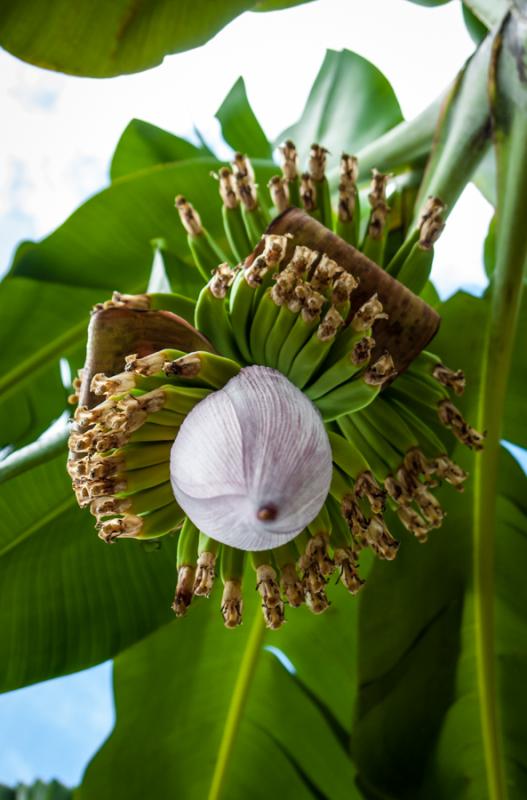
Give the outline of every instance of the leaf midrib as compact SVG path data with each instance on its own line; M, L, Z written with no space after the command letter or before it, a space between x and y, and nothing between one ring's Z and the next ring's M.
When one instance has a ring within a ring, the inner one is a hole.
M0 380L0 399L4 400L26 383L33 380L36 374L45 369L57 359L71 352L85 338L87 329L86 321L84 318L66 332L55 338L45 347L39 350L32 351L31 355L22 361L15 367L4 373ZM136 287L130 290L130 294L137 294L143 291L144 284L140 287ZM101 289L101 293L109 290Z
M0 380L0 395L5 399L27 382L34 379L35 375L43 370L52 362L71 351L82 337L86 330L86 322L82 320L67 332L57 337L46 346L38 350L32 351L31 355L19 362L17 366L5 373Z
M218 800L222 797L228 768L233 751L238 730L247 700L249 691L262 649L262 644L265 634L265 630L262 615L255 613L248 640L242 656L237 677L231 697L216 759L208 795L208 800Z

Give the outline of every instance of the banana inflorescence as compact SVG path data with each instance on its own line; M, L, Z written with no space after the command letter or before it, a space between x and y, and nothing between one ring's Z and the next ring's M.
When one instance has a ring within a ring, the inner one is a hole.
M120 538L159 539L166 535L178 535L177 586L173 607L177 616L184 615L194 596L210 596L217 573L223 584L221 611L226 627L239 626L243 615L242 582L246 567L252 568L267 627L277 629L284 623L286 603L295 608L305 603L314 614L328 609L327 582L334 573L352 595L365 584L359 573L360 552L369 547L380 559L392 560L400 547L387 525L387 508L420 543L441 524L445 513L432 491L443 481L461 490L467 475L451 458L435 428L440 422L469 448L481 449L483 437L465 421L450 396L464 392L463 372L447 369L435 355L424 350L399 376L389 347L379 351L375 336L379 321L391 321L376 291L355 304L353 295L361 289L360 277L327 255L324 248L295 243L287 234L264 233L271 217L248 158L236 153L232 168L222 167L218 176L225 234L234 258L223 254L188 201L178 195L176 203L197 269L206 281L194 307L195 327L209 339L216 352L164 349L141 357L129 353L119 374L91 376L91 391L102 398L96 406L78 406L70 439L68 468L79 505L91 509L100 537L108 543ZM185 418L200 401L224 386L244 368L255 363L279 370L316 405L326 427L333 456L333 477L329 494L315 519L294 540L274 549L248 553L218 542L196 527L175 501L170 480L170 449ZM417 290L423 287L430 271L434 243L442 228L443 205L436 197L428 200L418 230L410 232L400 249L387 260L390 231L390 210L387 197L388 176L374 171L369 197L370 208L365 231L361 234L357 159L345 154L341 159L337 212L333 212L325 169L327 150L315 144L311 149L308 171L301 175L293 142L282 145L282 174L272 178L268 186L277 213L298 204L347 242L362 249L373 260ZM100 308L124 305L139 311L172 306L157 295L117 295Z

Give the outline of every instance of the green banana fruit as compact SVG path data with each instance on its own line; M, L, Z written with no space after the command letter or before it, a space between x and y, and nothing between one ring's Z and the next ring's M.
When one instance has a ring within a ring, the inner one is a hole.
M343 325L343 319L334 307L330 307L316 331L296 355L288 372L289 379L301 389L307 384L322 364L335 339L339 327Z
M265 354L266 343L276 321L280 310L276 303L272 300L272 289L268 288L260 300L253 317L250 330L250 347L253 363L260 364L266 364Z
M235 361L239 361L241 358L229 316L225 297L215 295L211 281L201 290L196 304L195 315L195 325L213 344L220 354Z
M366 383L365 379L360 377L351 380L344 384L334 389L317 399L315 403L321 414L324 421L329 421L334 420L343 415L358 411L372 403L378 395L382 385L374 385Z
M353 336L348 338L350 350L337 361L328 366L328 356L324 363L325 369L317 379L305 389L305 393L311 400L315 401L332 390L351 379L369 363L372 349L375 343L371 337L366 337L360 332L354 332Z

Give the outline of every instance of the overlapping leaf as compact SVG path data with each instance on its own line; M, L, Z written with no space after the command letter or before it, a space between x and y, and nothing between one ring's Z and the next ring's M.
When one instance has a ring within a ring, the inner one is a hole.
M258 3L253 0L179 0L176 6L169 0L157 0L146 4L120 0L113 2L83 0L72 5L68 0L56 0L51 7L36 0L7 0L0 10L0 45L17 57L41 67L77 75L93 77L107 77L144 70L155 66L161 62L165 55L190 49L203 44L240 13L250 10L267 11L299 4L302 0L286 0Z
M253 158L272 159L272 147L264 133L248 101L244 80L240 77L233 86L216 114L221 126L224 139L234 150L243 152Z
M467 413L475 417L478 398L477 387L481 378L482 363L474 357L474 353L481 353L483 335L489 308L489 297L477 298L464 292L459 292L441 307L442 325L433 347L442 348L452 335L451 330L463 330L463 336L458 339L455 350L450 358L453 364L465 364L469 385L469 389L464 397L456 399L456 403ZM522 447L527 447L527 432L525 422L525 388L527 380L527 368L524 352L524 343L527 338L527 302L524 289L518 324L518 329L512 357L512 365L506 400L506 410L503 422L503 438Z
M470 547L471 509L469 493L455 497L442 496L449 513L442 529L425 548L407 541L394 571L376 564L370 579L370 590L361 604L360 651L361 691L353 737L355 755L366 784L397 798L484 798L488 796L483 760L474 643L474 613L471 590ZM527 665L527 651L519 643L526 640L523 567L527 547L525 498L527 479L509 455L503 451L504 482L498 508L497 540L498 544L497 566L498 655L501 675L500 694L506 752L506 767L513 790L510 797L519 798L525 795L525 751L520 743L525 710L521 675Z
M159 165L122 178L86 202L59 228L39 244L25 249L16 255L10 275L32 277L36 279L79 286L113 289L118 285L125 291L146 286L152 258L150 240L161 236L166 240L168 249L189 266L176 275L170 276L175 289L187 294L195 294L201 282L193 267L186 243L186 236L174 209L174 195L184 193L199 209L205 224L215 238L224 243L218 210L220 203L209 174L219 163L209 158Z
M159 551L147 552L136 542L105 546L98 540L91 516L77 508L65 467L65 443L61 451L56 444L24 463L20 456L16 468L0 487L0 645L0 692L91 666L107 659L171 619L170 604L174 586L175 558L174 542L167 538Z
M402 121L402 115L399 104L391 86L382 73L371 63L355 53L345 50L339 52L328 49L325 59L312 88L300 120L281 134L277 142L292 138L301 154L307 154L312 143L317 141L336 155L343 151L354 153Z
M418 5L429 7L434 7L444 5L451 0L409 0Z
M71 349L85 341L85 330L90 307L101 297L100 291L22 277L8 277L0 286L0 302L3 310L0 331L0 446L11 444L20 446L32 440L48 427L51 421L59 417L65 408L67 391L62 384L59 367L59 357L67 356Z
M143 120L133 119L127 126L120 138L112 158L110 171L111 179L115 180L126 175L160 164L212 156L210 152Z
M251 10L257 12L263 12L280 10L291 7L311 2L314 0L259 0Z
M471 577L472 484L469 477L467 492L459 496L445 489L442 500L449 513L441 529L423 549L413 542L404 542L394 570L377 563L370 577L370 589L361 602L360 643L361 690L353 736L353 751L360 768L363 785L399 798L481 798L489 796L485 778L474 646L474 614ZM527 636L525 615L520 612L523 552L527 546L527 507L525 503L527 479L511 456L502 450L496 538L498 546L497 563L498 655L501 667L501 707L505 724L506 768L515 791L510 797L523 797L525 758L518 750L519 730L524 713L518 666L527 662L527 652L516 645ZM444 321L433 346L448 364L465 369L469 385L465 396L456 401L471 419L475 418L481 375L481 353L489 301L460 292L439 309ZM504 431L525 435L514 420L523 403L521 375L512 373ZM474 457L458 452L471 473ZM520 368L523 361L519 348L514 361ZM382 750L373 746L384 735ZM516 707L509 697L516 692Z
M307 798L329 797L340 800L360 797L354 786L354 770L346 750L354 688L353 669L355 654L355 600L344 597L321 618L312 617L306 609L290 610L291 624L277 632L266 631L257 616L256 623L262 627L255 633L249 618L259 614L251 581L246 582L246 624L233 632L224 629L219 612L217 591L209 601L197 601L186 619L177 621L120 656L115 663L116 728L87 771L79 795L84 800L100 797L105 787L111 785L115 798L142 798L147 792L162 796L200 797L265 798L271 795ZM231 724L225 725L229 710L240 698L239 678L250 659L252 664L247 685L247 702L240 705L234 722L238 728L232 749L218 757L219 750L232 733ZM279 649L293 662L296 672L292 675L264 648L266 644ZM155 736L144 736L144 731L155 730Z

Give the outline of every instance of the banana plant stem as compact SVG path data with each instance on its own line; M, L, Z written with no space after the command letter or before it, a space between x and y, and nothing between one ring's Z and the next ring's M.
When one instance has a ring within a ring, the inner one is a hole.
M216 760L209 793L208 800L220 800L224 792L226 774L234 747L241 720L260 654L265 632L265 628L262 615L256 612L254 618L247 643L245 648L228 710L223 733Z
M502 204L498 209L497 256L486 342L483 357L483 370L479 409L479 428L487 432L485 448L481 456L475 459L473 554L475 616L475 644L481 723L489 800L505 800L507 793L497 696L494 592L496 503L501 429L513 348L522 292L523 275L527 259L527 243L524 232L525 206L524 188L527 182L526 121L518 115L512 127L504 161Z

